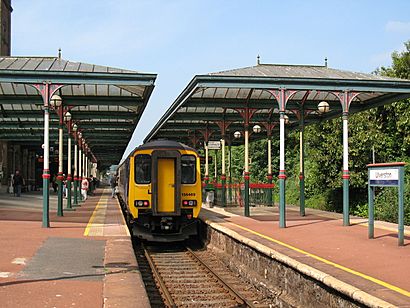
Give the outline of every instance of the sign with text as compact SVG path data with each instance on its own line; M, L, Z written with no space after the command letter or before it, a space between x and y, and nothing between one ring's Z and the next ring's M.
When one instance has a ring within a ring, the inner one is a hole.
M385 163L371 164L367 165L368 169L368 215L369 219L368 226L368 237L372 240L374 237L374 206L375 188L376 186L387 187L398 187L398 246L404 246L404 170L405 162L395 162L393 163Z
M221 142L219 141L208 141L208 149L213 150L219 150L221 147Z
M369 172L369 179L370 185L379 186L398 186L399 184L399 172L398 168L379 168L375 169L370 169Z

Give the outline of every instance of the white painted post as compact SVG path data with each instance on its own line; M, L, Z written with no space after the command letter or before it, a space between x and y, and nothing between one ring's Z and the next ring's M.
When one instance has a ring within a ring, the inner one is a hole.
M245 129L244 135L245 135L245 168L245 173L248 173L249 171L249 133L248 129Z
M225 140L224 137L221 141L222 153L222 175L225 175L225 170L226 172L225 167Z
M271 150L271 140L272 139L268 138L268 175L271 175L272 173L272 167Z
M205 179L208 178L209 174L209 170L208 155L209 155L208 150L208 143L206 142L204 142L205 150Z

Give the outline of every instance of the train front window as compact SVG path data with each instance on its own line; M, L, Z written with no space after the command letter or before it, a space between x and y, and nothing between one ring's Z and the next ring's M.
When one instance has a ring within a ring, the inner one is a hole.
M146 154L140 154L135 157L135 180L137 184L147 184L151 183L151 156Z
M194 184L196 181L196 157L192 155L182 155L181 158L181 180L182 184Z

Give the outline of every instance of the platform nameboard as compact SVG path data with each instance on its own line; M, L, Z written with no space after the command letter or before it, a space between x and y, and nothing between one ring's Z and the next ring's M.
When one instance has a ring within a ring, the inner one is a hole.
M385 163L371 164L367 165L368 169L368 215L369 219L368 226L368 237L373 240L374 236L374 207L375 187L379 186L384 187L398 187L398 242L399 246L404 246L404 167L407 163L401 162L396 163Z
M213 150L217 150L221 149L221 142L219 141L208 141L208 149Z
M372 186L398 186L399 184L399 169L397 168L379 168L375 169L369 169L369 184Z

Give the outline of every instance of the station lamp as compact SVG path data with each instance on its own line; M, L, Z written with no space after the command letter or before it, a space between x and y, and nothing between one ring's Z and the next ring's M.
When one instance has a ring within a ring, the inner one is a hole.
M61 106L62 102L62 98L58 95L55 94L51 97L50 102L51 106L55 109L56 109Z
M237 131L234 133L234 137L237 139L241 137L241 132L239 131Z
M75 132L77 131L78 127L76 124L73 124L72 130Z
M64 116L64 120L65 122L69 122L72 118L72 116L70 112L68 111L67 111Z
M331 110L330 109L329 103L325 101L321 101L318 105L318 110L320 114L322 114L326 113Z
M253 126L253 132L256 133L260 133L261 131L261 126L256 124L256 125Z
M289 124L289 117L286 115L284 115L284 120L285 124Z

